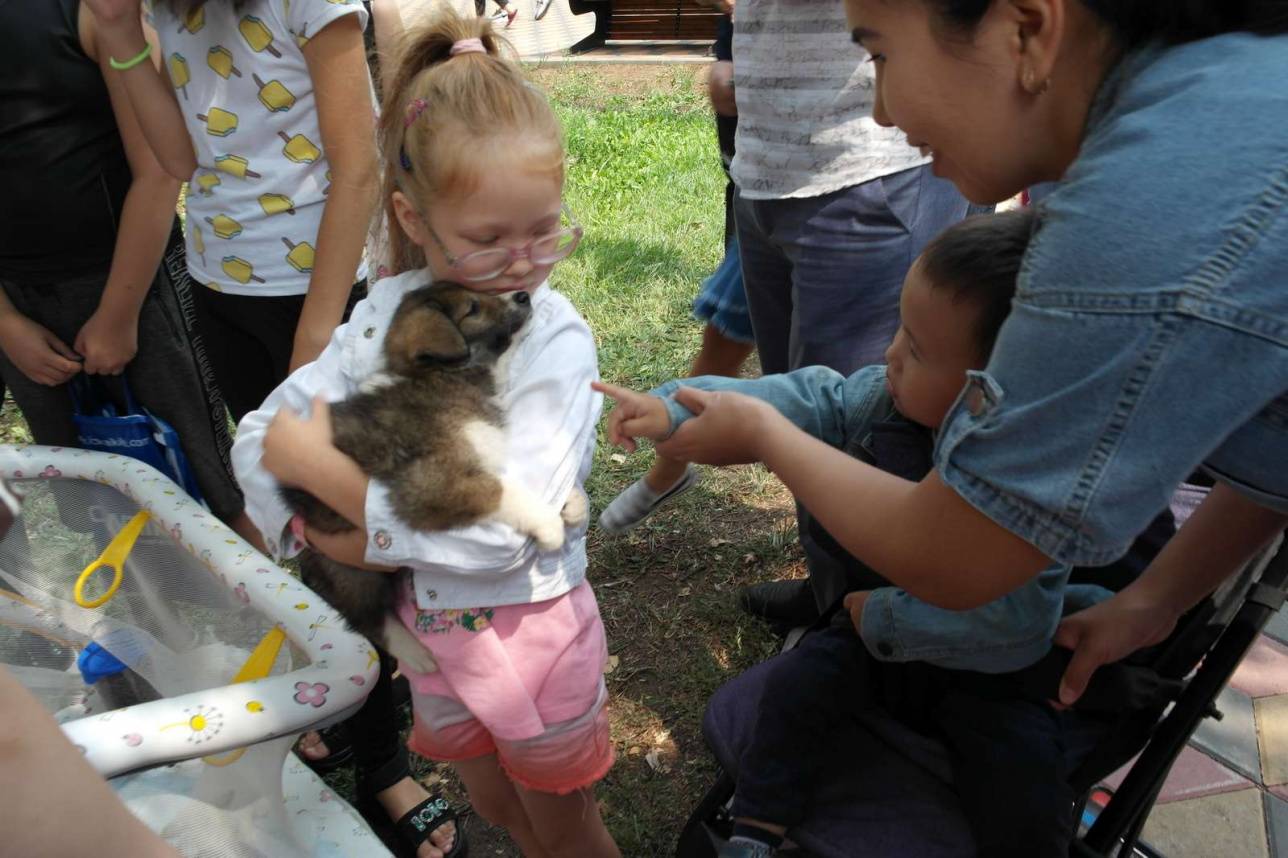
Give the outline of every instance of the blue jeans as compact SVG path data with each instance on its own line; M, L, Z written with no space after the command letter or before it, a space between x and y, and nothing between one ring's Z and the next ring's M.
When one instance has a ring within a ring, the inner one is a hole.
M898 305L902 282L912 262L931 238L968 214L969 204L949 182L934 177L926 165L817 197L754 201L736 195L735 214L746 290L762 368L767 375L810 365L825 365L847 376L864 365L880 362L899 324Z
M746 293L762 372L775 375L808 365L824 365L847 377L863 366L880 362L899 325L899 298L905 274L925 245L946 227L963 219L972 208L951 183L933 176L929 166L921 166L817 197L754 201L735 196L735 214ZM798 504L798 526L817 606L823 611L856 583L847 581L850 558Z

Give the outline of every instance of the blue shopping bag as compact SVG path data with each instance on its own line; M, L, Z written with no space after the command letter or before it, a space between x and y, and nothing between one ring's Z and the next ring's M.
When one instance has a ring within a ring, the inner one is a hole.
M115 453L133 458L152 466L177 484L194 499L204 504L198 484L181 446L178 434L169 424L138 404L124 378L117 379L124 396L125 413L118 413L117 403L103 391L103 381L97 377L80 374L69 385L73 406L73 415L80 446L84 449Z

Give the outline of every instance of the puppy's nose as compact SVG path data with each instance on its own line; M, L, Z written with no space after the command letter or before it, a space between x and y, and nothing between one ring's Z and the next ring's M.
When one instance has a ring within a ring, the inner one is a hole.
M530 303L530 295L525 291L518 291L513 294L513 299L516 304L522 305L526 305Z

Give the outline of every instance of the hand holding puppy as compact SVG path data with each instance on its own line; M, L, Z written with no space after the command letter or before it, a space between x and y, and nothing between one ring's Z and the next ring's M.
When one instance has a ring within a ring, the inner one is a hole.
M303 417L288 408L282 407L272 419L264 436L262 465L282 484L311 490L316 478L322 470L319 466L327 457L338 452L333 444L329 405L322 397L314 397L309 417Z

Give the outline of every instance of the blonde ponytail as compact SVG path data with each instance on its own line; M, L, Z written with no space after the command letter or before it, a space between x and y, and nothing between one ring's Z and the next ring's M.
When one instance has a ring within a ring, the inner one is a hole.
M562 181L563 147L560 127L545 97L527 82L512 57L513 51L484 18L464 17L444 6L424 25L409 32L395 58L396 68L384 96L379 130L385 175L384 186L390 242L389 255L392 274L425 266L424 252L402 233L392 209L392 192L401 191L423 215L442 197L470 193L488 163L521 138L529 147L532 168L556 171ZM477 39L482 51L469 41Z

